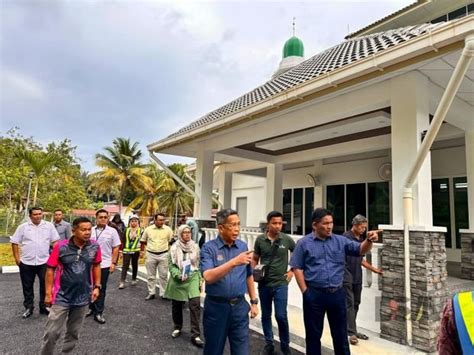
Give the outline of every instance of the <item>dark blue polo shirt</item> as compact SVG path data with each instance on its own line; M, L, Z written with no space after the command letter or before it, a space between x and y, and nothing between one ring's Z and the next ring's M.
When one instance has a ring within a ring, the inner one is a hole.
M215 239L207 242L202 246L200 254L200 265L201 273L219 266L227 262L241 253L249 250L247 244L240 240L236 240L234 244L230 247L226 245L220 236ZM212 284L206 284L206 295L229 298L233 298L244 295L247 291L247 286L246 282L247 278L252 275L252 270L250 265L241 265L233 268L225 277Z
M345 255L360 256L360 243L354 242L343 236L333 234L324 240L317 237L312 233L299 240L293 253L290 262L291 267L303 270L306 283L314 287L323 288L332 288L342 286L345 267Z

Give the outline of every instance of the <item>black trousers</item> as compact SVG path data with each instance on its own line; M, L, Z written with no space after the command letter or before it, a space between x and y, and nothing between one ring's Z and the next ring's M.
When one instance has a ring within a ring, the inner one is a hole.
M41 310L45 307L44 303L45 295L45 282L46 264L38 265L28 265L20 263L19 267L24 299L23 303L25 308L33 310L34 308L34 287L35 277L37 276L39 280L39 306Z
M334 349L335 355L350 355L347 333L346 304L346 297L344 288L342 287L335 292L326 292L319 289L309 287L303 294L303 309L304 321L306 332L306 355L321 355L321 337L323 332L324 320L326 313L328 318Z
M132 254L123 254L123 262L121 274L121 280L123 283L126 279L127 273L131 262L132 268L132 280L136 280L138 271L138 262L140 254L140 252L136 252Z
M110 268L106 267L108 268L101 268L101 288L99 296L95 302L90 304L90 309L92 309L93 313L96 314L102 314L104 310L105 306L105 301L107 286L107 284L110 272Z
M201 311L200 302L200 297L196 297L188 300L190 313L191 333L191 337L194 338L200 335L200 315ZM181 330L183 326L183 307L185 303L184 301L180 301L172 300L172 317L174 325L174 329L177 329Z
M346 293L347 317L347 322L348 334L349 336L353 335L357 335L357 331L356 320L357 315L361 301L362 284L344 284L344 286Z

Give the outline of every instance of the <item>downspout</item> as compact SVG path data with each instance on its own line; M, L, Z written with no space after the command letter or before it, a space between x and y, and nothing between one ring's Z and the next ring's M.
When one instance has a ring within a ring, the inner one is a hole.
M192 189L177 175L170 169L166 166L166 164L161 161L152 151L149 151L149 154L152 159L153 160L168 174L176 181L188 192L193 195L193 196L198 202L200 200L199 197L196 192Z
M406 338L408 345L412 345L411 293L410 276L409 228L413 223L413 198L412 187L416 180L420 169L438 133L457 92L461 83L474 55L474 34L470 34L465 39L465 45L460 57L437 108L430 126L417 154L415 161L406 180L403 196L404 218L404 278L406 310L406 323L407 333Z

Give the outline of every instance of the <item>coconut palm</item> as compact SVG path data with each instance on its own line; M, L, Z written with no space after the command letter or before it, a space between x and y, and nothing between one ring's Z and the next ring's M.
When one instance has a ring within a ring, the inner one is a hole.
M193 200L193 196L190 194L170 176L164 171L157 168L156 164L152 163L147 166L147 175L152 179L153 183L150 189L144 189L138 193L136 197L129 205L129 211L137 207L141 216L150 216L159 211L163 212L171 218L177 211L180 213L187 213L192 212ZM179 164L173 164L168 167L185 182L190 183L187 179L185 172L185 165Z
M145 165L140 163L140 159L142 154L138 146L138 141L132 144L129 138L115 138L111 147L104 147L105 154L96 154L96 165L102 169L98 172L91 175L91 188L95 193L102 194L110 194L114 193L118 196L120 212L127 189L130 188L134 191L141 191L150 189L152 184L152 179L145 174Z
M39 184L40 179L48 170L61 164L63 158L59 155L53 152L48 153L38 150L35 151L22 148L15 151L15 155L18 159L26 164L33 172L35 177L34 181L34 185L33 206L37 205L36 204Z

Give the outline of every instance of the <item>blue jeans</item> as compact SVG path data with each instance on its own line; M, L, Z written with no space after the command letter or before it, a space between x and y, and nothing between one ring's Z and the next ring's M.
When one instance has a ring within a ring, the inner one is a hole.
M203 355L223 355L226 340L229 339L230 347L230 351L232 355L246 355L250 354L249 341L249 315L250 307L243 297L240 302L232 305L228 303L222 303L211 300L209 297L206 297L204 302L203 321L203 326L205 341L205 345L203 351Z
M335 355L350 355L347 331L346 300L346 294L344 288L341 288L335 292L331 293L309 287L303 294L303 307L304 321L306 333L306 355L321 355L321 344L320 340L322 335L325 315L327 313L334 349Z
M273 336L271 316L272 316L272 302L274 303L275 311L275 317L277 322L282 352L283 351L287 350L289 346L289 329L287 312L288 290L288 285L277 286L273 287L268 287L261 284L258 288L262 314L261 319L263 329L266 343L271 344L273 343Z

